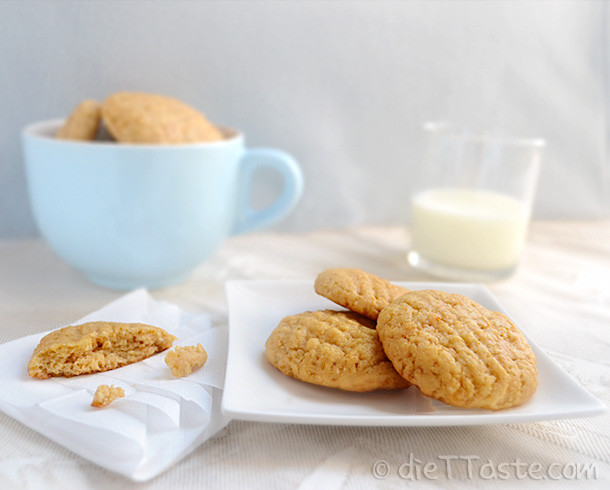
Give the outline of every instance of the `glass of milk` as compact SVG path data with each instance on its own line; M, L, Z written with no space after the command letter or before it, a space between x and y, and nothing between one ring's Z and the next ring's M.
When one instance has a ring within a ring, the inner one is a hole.
M542 153L545 143L543 139L520 139L490 134L476 134L445 123L428 123L424 126L428 153L424 166L420 189L411 197L411 248L408 254L409 263L416 268L442 278L464 281L489 282L507 278L517 267L525 244Z

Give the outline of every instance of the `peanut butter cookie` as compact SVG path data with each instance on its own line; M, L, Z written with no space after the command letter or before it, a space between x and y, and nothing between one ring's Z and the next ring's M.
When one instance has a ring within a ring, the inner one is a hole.
M353 312L325 310L304 313L285 317L271 334L266 342L266 357L270 363L284 374L309 383L350 391L361 392L383 389L407 388L410 384L398 374L384 353L372 321Z
M163 144L173 144L217 141L223 139L221 131L208 121L204 115L188 105L176 99L170 97L154 94L131 92L121 92L109 96L102 105L102 116L104 124L110 134L120 143Z
M330 268L321 272L317 277L314 284L314 288L317 293L344 307L367 317L372 320L376 320L380 311L394 299L408 292L407 289L397 286L382 278L355 268Z
M94 100L87 99L81 102L72 112L56 133L56 137L62 139L87 141L91 141L95 139L100 127L101 119L101 104Z
M31 377L42 379L57 376L69 377L84 374L107 371L142 360L170 347L176 338L161 328L139 323L116 323L99 321L70 326L51 332L42 338L28 364L28 372Z
M382 311L378 318L377 329L384 350L398 372L406 379L418 387L422 393L454 406L498 410L522 404L532 396L537 387L536 359L527 340L518 328L502 313L491 311L465 296L439 291L426 290L411 292L394 301Z

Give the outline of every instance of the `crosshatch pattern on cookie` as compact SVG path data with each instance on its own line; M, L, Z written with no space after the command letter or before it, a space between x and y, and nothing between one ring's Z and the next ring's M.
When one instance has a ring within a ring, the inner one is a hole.
M376 320L381 310L393 300L408 292L408 289L402 288L374 275L355 268L330 268L320 273L315 280L314 286L315 292L344 307L363 315L372 320Z
M284 318L270 335L266 343L266 357L271 364L284 374L309 383L351 391L361 392L382 389L406 388L410 384L398 374L385 354L377 335L374 322L353 312L343 311L323 310L292 315Z
M518 405L528 400L537 388L536 359L527 340L516 326L502 313L490 311L465 296L438 291L427 290L411 292L396 300L383 310L378 319L377 328L384 350L402 376L417 386L425 394L454 406L472 408L502 409Z

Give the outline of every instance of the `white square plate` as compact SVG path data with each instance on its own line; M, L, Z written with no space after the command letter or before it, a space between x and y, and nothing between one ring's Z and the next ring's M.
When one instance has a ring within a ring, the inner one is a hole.
M311 281L229 281L227 285L229 312L229 346L222 406L224 412L234 419L304 424L382 426L435 426L496 424L591 416L604 412L605 406L576 382L535 345L530 343L537 358L538 372L538 391L525 405L496 412L478 409L462 409L450 406L422 395L415 386L404 390L355 393L308 384L284 375L270 365L265 357L265 341L283 317L309 310L342 308L316 294ZM439 289L463 294L492 310L503 311L491 293L482 285L445 283L397 283L409 289Z

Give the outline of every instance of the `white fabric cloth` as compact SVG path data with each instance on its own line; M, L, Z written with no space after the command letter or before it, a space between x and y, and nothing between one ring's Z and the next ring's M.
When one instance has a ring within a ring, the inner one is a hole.
M610 484L610 412L596 417L532 423L474 427L328 427L234 421L158 477L137 486L144 489L259 488L314 488L337 489L403 488L416 484L426 488L537 488L542 484L550 488L606 489ZM522 266L510 280L488 286L493 294L518 323L526 325L531 339L592 394L610 406L610 221L583 222L534 222ZM410 269L404 260L410 238L405 228L393 227L323 230L305 234L263 233L229 239L214 258L200 266L190 280L175 287L150 292L153 299L177 304L184 311L209 314L213 326L227 325L227 310L224 284L227 279L313 279L320 270L332 266L355 266L395 281L420 281L432 279ZM120 297L120 293L96 287L54 256L43 242L35 241L0 241L0 343L62 326ZM87 488L108 490L130 488L130 481L93 464L4 414L0 414L0 488L23 489ZM419 482L416 475L408 471L419 464Z

